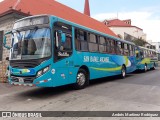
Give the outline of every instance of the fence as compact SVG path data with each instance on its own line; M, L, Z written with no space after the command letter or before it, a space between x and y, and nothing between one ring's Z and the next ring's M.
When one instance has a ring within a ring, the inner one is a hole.
M6 62L1 62L0 65L0 82L3 83L7 82L7 78L6 74L7 66L8 66Z

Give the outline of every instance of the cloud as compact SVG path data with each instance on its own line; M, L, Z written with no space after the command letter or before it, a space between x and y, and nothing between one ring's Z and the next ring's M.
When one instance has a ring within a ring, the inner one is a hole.
M160 24L160 20L158 15L153 12L144 12L135 11L131 12L127 12L111 13L103 13L91 16L94 18L101 21L105 19L110 19L117 18L122 20L127 19L131 19L132 21L132 25L135 26L142 28L145 34L146 32L147 36L147 40L149 40L156 41L156 42L160 41L159 32Z

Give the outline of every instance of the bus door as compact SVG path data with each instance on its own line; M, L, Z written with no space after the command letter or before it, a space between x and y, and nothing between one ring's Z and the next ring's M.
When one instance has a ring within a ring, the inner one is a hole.
M62 84L66 84L70 82L69 79L69 70L72 66L73 68L73 58L71 57L72 55L72 33L70 32L65 31L61 30L55 30L54 35L55 36L54 43L54 63L56 64L54 64L56 68L55 67L56 71L56 78L58 79L58 83L56 84L64 85Z
M143 60L144 56L143 50L139 49L137 50L136 51L136 59L137 63L141 62Z

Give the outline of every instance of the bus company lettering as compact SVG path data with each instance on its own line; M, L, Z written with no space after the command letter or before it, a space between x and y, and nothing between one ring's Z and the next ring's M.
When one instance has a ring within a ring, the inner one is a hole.
M91 56L84 56L84 60L82 61L87 62L100 62L105 63L109 62L109 57L105 57Z

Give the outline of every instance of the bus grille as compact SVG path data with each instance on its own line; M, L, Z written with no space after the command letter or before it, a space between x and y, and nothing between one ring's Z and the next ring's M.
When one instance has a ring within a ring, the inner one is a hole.
M39 65L44 61L49 59L51 57L47 57L47 58L36 59L32 60L10 60L10 66L13 68L25 69L28 68L34 68Z
M12 82L19 82L20 77L22 80L23 78L24 83L33 83L33 79L34 81L35 77L21 77L13 76L12 74L11 78Z

